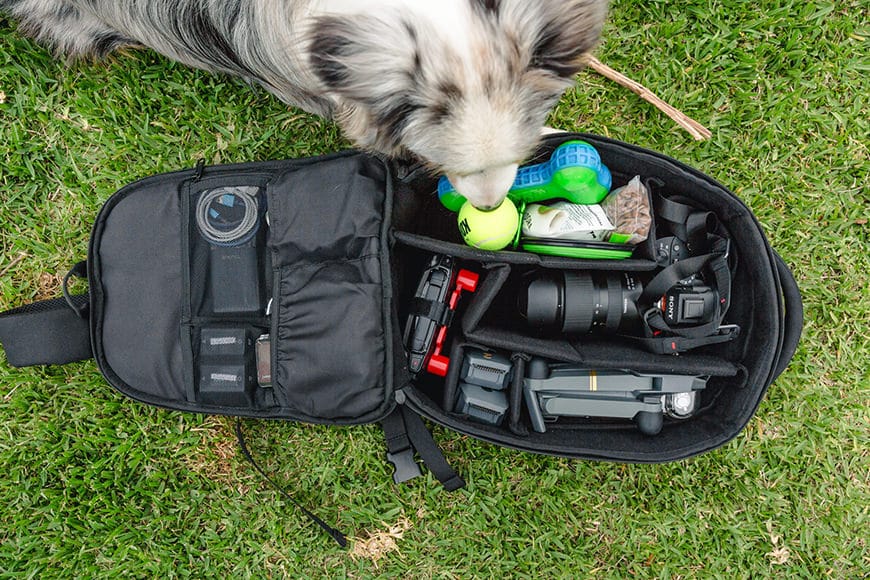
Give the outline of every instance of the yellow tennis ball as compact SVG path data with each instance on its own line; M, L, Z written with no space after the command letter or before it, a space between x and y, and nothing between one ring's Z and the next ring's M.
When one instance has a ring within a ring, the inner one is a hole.
M505 199L499 207L493 210L485 211L475 208L471 203L467 202L461 207L458 216L458 223L460 232L467 245L484 250L500 250L511 244L514 239L520 223L519 215L515 205L510 199Z

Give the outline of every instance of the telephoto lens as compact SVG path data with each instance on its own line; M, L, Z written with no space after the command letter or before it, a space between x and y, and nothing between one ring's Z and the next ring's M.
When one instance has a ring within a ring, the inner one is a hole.
M637 302L643 291L641 282L630 273L593 273L578 271L560 271L538 274L530 279L518 296L519 311L531 326L544 331L555 331L570 334L584 334L597 330L613 333L630 332L637 329L640 319Z

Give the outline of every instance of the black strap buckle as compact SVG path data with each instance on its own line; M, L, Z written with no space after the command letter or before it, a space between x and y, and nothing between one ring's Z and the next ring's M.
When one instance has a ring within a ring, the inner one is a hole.
M387 460L393 465L394 469L393 479L396 484L403 483L421 475L422 474L419 466L414 459L414 450L410 447L395 453L388 452L386 455Z

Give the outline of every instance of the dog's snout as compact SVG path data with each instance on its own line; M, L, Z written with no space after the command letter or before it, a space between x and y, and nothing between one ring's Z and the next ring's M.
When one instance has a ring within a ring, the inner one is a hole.
M519 167L516 163L493 168L468 175L447 175L451 182L458 192L463 196L475 207L482 210L491 210L500 206L514 182Z

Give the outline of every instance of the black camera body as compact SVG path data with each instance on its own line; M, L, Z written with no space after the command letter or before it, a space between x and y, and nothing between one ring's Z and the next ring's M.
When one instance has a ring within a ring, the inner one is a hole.
M655 250L655 259L658 264L663 267L671 265L680 260L688 258L692 255L690 251L688 243L676 236L656 239Z
M667 291L662 297L660 307L664 320L671 326L681 327L702 325L712 321L716 314L716 307L719 301L719 294L713 289L696 279L692 282L682 281Z

